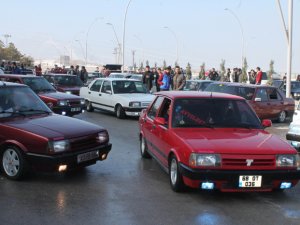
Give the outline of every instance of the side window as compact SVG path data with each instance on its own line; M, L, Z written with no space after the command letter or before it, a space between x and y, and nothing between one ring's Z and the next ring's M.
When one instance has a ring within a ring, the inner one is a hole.
M151 118L152 119L154 119L156 115L158 110L160 107L162 103L164 98L160 96L161 97L157 97L157 98L149 110L147 116Z
M103 80L97 80L97 82L96 80L92 86L91 86L90 90L93 91L99 92L100 90L100 88L103 82Z
M268 99L267 90L263 88L259 88L257 91L256 96L256 98L260 98L262 102L263 101L268 101Z
M160 106L160 110L158 114L158 117L163 117L166 121L166 122L165 126L168 127L170 114L171 113L170 109L171 105L171 100L167 98L165 98L163 102L161 108Z
M111 82L109 81L104 81L102 86L101 91L103 93L107 93L107 91L111 91Z
M268 93L270 101L271 100L278 100L278 94L276 89L274 88L270 88L269 90L268 88Z

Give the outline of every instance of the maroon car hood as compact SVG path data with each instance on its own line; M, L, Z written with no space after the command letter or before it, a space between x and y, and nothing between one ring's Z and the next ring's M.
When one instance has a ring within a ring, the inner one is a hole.
M24 130L44 137L50 138L54 138L63 137L68 139L78 137L84 136L90 134L94 134L98 132L103 129L103 128L81 120L59 115L50 115L52 116L41 117L29 118L22 120L15 120L4 123L11 127Z
M78 100L79 99L83 99L75 95L72 95L61 92L49 92L47 93L40 93L38 94L42 99L43 97L50 98L61 100L70 99L74 100L74 99Z
M200 129L192 129L188 131L188 133L186 129L174 129L175 134L184 142L195 152L200 152L204 151L206 152L228 154L276 154L295 153L295 149L292 148L289 144L282 140L278 137L267 132L263 130L253 129L221 128L202 128Z

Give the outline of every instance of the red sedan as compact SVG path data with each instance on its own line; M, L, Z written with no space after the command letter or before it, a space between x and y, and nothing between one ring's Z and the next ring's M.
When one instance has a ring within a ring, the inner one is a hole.
M223 191L263 191L282 190L295 186L300 178L300 160L296 150L284 141L264 130L265 127L271 126L271 120L260 121L255 113L244 98L227 94L203 92L158 92L153 102L148 109L143 111L139 119L140 148L142 157L147 158L154 158L168 172L171 186L174 191L182 191L186 186L203 189L217 189Z

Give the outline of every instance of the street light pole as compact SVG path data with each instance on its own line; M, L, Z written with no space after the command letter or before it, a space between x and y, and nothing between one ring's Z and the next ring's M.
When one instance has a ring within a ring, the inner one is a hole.
M3 35L6 41L6 49L8 46L8 38L11 38L11 35L9 34L5 34Z
M119 61L121 53L121 44L120 43L117 35L113 24L111 23L106 23L106 24L111 26L114 32L115 37L117 42L119 51L118 55L118 59L117 61L119 64Z
M91 28L99 19L103 19L103 17L97 17L90 25L87 31L86 36L86 41L85 46L86 44L85 49L85 65L87 65L88 51L88 38L89 32Z
M122 74L124 71L125 55L125 34L126 20L127 12L130 4L132 0L129 0L126 8L124 17L123 26L123 33L122 48Z
M234 16L234 17L237 21L239 25L241 33L242 39L242 51L241 56L242 54L241 64L241 68L243 68L244 54L244 34L242 25L239 19L235 13L230 9L228 8L223 9L226 11L227 11Z
M169 30L173 35L175 37L176 43L176 62L178 63L179 58L178 43L178 39L176 33L171 29L167 26L164 26L164 28Z

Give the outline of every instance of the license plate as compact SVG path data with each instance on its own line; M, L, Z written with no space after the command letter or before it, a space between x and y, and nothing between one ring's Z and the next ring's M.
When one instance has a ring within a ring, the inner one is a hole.
M82 109L79 107L75 107L77 108L71 108L71 112L81 111L80 110Z
M82 153L84 154L79 154L77 157L77 162L79 163L87 161L94 159L99 158L99 151L91 151L93 152Z
M248 188L255 187L261 187L262 177L263 176L253 175L250 176L246 175L241 175L243 176L239 176L239 187L244 187Z

